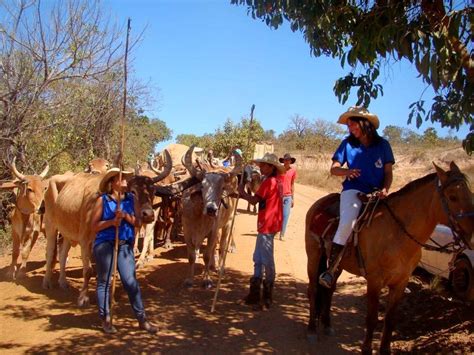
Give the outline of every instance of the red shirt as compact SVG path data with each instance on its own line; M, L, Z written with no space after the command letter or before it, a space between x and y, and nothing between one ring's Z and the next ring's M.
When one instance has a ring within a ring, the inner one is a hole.
M293 168L288 169L285 174L280 175L281 177L282 182L283 186L283 196L291 196L292 194L292 185L293 185L296 178L296 170Z
M282 187L281 180L276 177L269 177L264 179L256 193L262 200L259 202L259 206L257 224L257 229L259 233L272 234L279 232L281 230L283 217L282 208Z

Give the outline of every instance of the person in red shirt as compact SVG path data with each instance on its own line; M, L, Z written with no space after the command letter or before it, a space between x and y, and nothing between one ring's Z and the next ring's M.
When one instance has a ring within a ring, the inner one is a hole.
M260 292L263 279L263 299L265 307L269 308L272 302L272 294L275 277L274 246L274 235L281 230L283 218L282 203L282 194L283 190L281 179L277 176L284 173L284 166L278 162L278 157L274 154L266 153L263 158L254 160L258 165L263 176L263 180L257 192L253 196L245 192L243 185L239 185L239 191L240 197L248 201L252 204L258 204L257 230L258 234L256 240L256 244L253 256L254 266L254 273L250 281L250 290L248 295L245 299L245 303L249 305L255 305L260 304Z
M296 159L289 154L291 153L286 153L283 158L279 158L279 162L284 164L285 170L285 174L281 175L282 182L283 186L283 197L282 201L283 207L283 219L282 228L280 234L279 239L283 241L284 239L285 233L291 210L294 205L294 184L296 177L296 169L290 166L295 163Z

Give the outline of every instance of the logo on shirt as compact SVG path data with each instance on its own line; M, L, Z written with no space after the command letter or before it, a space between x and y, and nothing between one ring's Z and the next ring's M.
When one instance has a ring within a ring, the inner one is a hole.
M375 163L375 167L378 168L382 168L383 166L383 164L381 158L379 158Z

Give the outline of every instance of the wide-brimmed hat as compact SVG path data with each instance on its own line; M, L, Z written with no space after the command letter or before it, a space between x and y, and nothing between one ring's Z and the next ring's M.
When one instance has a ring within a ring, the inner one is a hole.
M347 112L343 113L339 118L337 122L341 124L347 124L347 120L352 117L358 117L363 118L367 120L377 129L379 128L380 123L378 118L377 115L370 113L366 108L358 106L354 106L349 108Z
M285 170L285 169L284 165L280 164L276 155L272 153L266 153L262 158L258 159L254 159L253 162L258 163L265 163L270 164L276 167L279 173L283 173Z
M290 153L285 153L283 157L281 158L279 158L279 162L282 163L284 163L285 160L291 160L291 164L294 164L296 160L296 158L292 157Z
M102 193L107 193L107 185L108 183L112 178L120 173L120 169L116 167L115 167L108 169L101 181L99 187L99 191ZM122 170L122 176L130 176L134 173L132 171Z

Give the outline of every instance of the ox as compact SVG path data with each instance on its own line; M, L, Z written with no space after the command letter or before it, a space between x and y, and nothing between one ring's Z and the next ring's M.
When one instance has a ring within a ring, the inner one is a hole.
M219 233L221 233L220 244L220 258L226 250L226 243L228 236L231 232L231 226L238 195L237 190L238 182L237 175L241 169L242 160L239 158L233 170L223 168L207 171L198 169L192 165L191 158L194 147L192 145L185 156L184 163L191 175L202 182L198 185L184 192L182 200L182 220L185 240L187 248L190 271L189 277L185 281L185 285L189 287L193 285L195 264L203 241L207 237L207 247L204 253L205 270L203 277L203 286L207 288L212 287L212 282L209 276L210 269L214 263L214 256Z
M91 274L91 245L95 237L91 230L91 220L93 207L98 195L98 188L104 174L96 175L81 173L69 178L59 190L55 185L56 180L52 179L45 197L45 229L47 241L46 260L46 270L43 281L43 288L51 288L51 277L54 266L53 259L57 233L61 233L64 239L59 252L60 272L59 283L62 288L68 288L65 270L67 255L71 245L80 245L83 268L83 284L78 297L78 306L88 305L88 285ZM151 223L154 219L154 212L152 207L155 190L155 183L165 178L171 172L171 159L167 153L167 165L161 174L153 178L142 176L133 176L128 183L128 191L133 193L135 202L135 215L139 224ZM58 191L57 196L52 195L54 191Z
M257 166L250 165L246 165L244 171L244 178L245 188L246 192L250 195L255 194L260 186L261 182L261 175L260 171ZM250 203L248 201L247 212L250 212ZM256 213L256 205L253 205L253 213Z
M100 158L94 158L89 162L87 167L84 170L85 173L95 174L99 174L104 173L110 168L111 168L110 164L106 159Z
M38 175L24 175L17 170L15 163L15 157L8 165L14 176L18 179L12 183L11 187L18 188L16 196L16 201L11 220L12 228L12 240L13 244L12 251L12 261L7 276L12 279L17 279L24 275L29 254L37 239L41 230L41 217L39 211L43 201L47 185L44 179L49 169L47 162L43 171ZM17 268L17 262L21 250L21 265L19 271Z
M168 203L167 203L170 197L163 197L155 196L153 201L154 213L155 216L154 221L145 225L139 227L138 235L143 236L143 246L136 264L137 268L143 267L147 259L152 259L154 256L154 237L157 223L160 226L164 224L167 229L165 229L165 236L166 240L169 244L169 248L171 245L170 236L166 233L171 230L172 220L169 212ZM149 164L151 170L145 169L138 162L134 173L138 176L147 176L152 179L162 173L154 167L151 160ZM172 174L157 183L161 186L169 185L176 181L176 177ZM135 239L135 249L138 253L138 241ZM166 219L163 217L169 217Z

